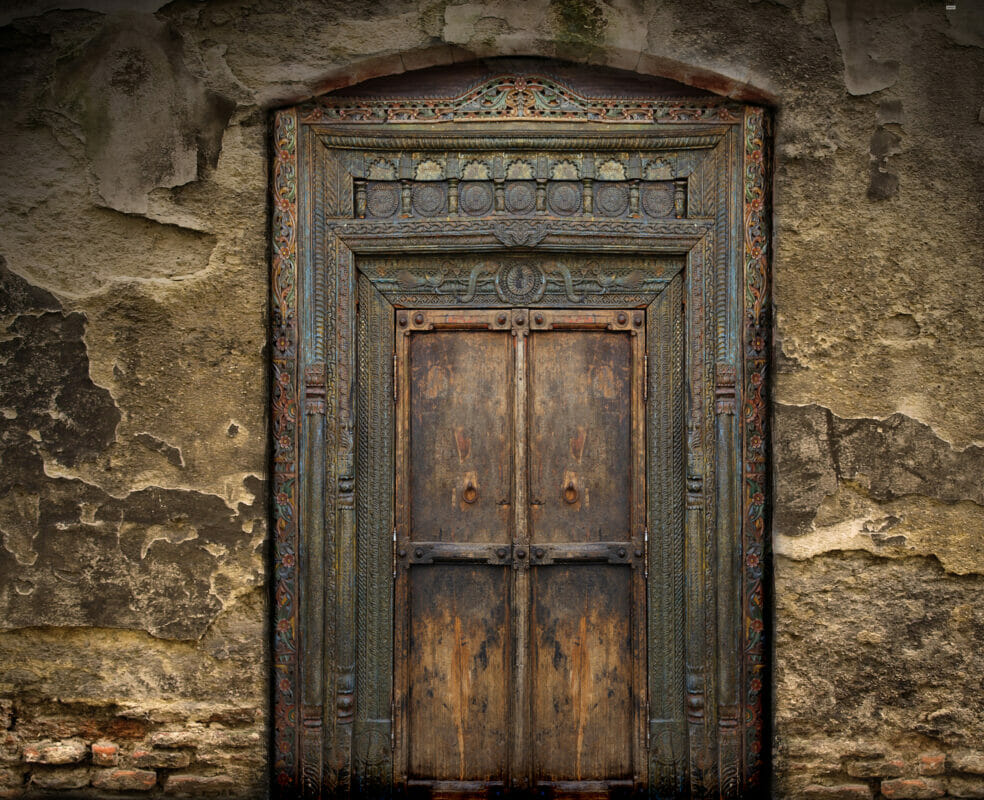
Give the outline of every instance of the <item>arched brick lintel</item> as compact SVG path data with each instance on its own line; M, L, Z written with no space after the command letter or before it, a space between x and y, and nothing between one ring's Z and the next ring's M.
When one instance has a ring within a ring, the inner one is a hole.
M439 45L376 56L354 61L311 84L308 91L276 99L271 106L291 105L339 89L373 79L431 67L447 66L477 59L500 56L523 57L547 57L590 65L599 65L669 79L739 101L775 107L780 105L780 92L762 75L727 73L706 65L687 63L668 56L615 47L597 48L586 58L584 53L563 43L535 41L531 39L526 47L513 43L509 48L471 50L449 45Z

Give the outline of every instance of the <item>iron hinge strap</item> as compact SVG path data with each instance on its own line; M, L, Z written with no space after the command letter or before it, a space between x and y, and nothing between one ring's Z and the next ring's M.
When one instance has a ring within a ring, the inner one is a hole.
M644 577L648 580L649 572L649 537L648 526L644 528Z
M645 709L645 723L646 753L650 752L651 748L651 720L650 702L647 698Z

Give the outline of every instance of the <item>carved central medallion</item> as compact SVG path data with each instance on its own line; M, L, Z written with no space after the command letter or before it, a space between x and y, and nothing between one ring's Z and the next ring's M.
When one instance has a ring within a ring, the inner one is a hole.
M508 262L501 266L496 274L495 281L496 292L503 302L519 304L526 303L533 303L539 301L543 294L546 286L546 276L540 268L528 262Z

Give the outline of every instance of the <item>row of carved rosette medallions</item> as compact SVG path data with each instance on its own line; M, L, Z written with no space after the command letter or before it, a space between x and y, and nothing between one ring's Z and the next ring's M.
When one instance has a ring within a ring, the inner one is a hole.
M608 159L598 163L589 155L575 161L553 159L542 156L507 160L501 156L479 161L464 161L451 156L441 162L426 159L417 163L407 154L396 161L375 160L367 166L365 178L355 179L355 217L377 219L423 217L551 214L558 216L584 215L611 218L684 218L687 211L687 177L673 177L669 165L660 159L644 160L639 155L623 160Z

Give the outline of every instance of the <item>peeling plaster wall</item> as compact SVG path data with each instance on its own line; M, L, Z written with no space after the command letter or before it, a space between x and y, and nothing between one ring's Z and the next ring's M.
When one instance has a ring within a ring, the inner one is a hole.
M493 55L544 55L663 75L737 97L776 104L776 378L774 386L775 560L774 794L779 797L984 797L984 618L980 598L984 589L984 214L984 14L973 0L957 0L955 11L925 0L608 0L297 2L263 0L42 2L15 0L0 8L0 364L0 797L47 791L261 794L265 783L267 704L267 201L269 108L370 77Z

